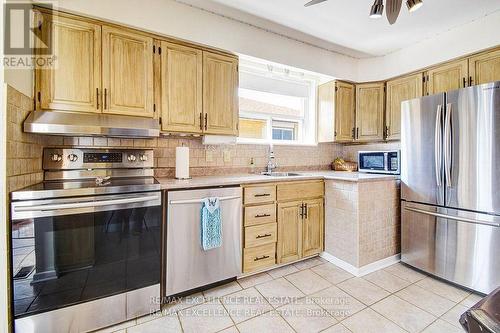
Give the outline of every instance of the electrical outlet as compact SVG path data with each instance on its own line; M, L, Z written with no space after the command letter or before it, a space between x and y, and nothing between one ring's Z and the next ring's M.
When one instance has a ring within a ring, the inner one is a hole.
M230 150L224 150L223 153L223 161L226 162L230 162L231 160L231 154Z
M207 162L213 162L213 151L209 149L205 151L205 158Z

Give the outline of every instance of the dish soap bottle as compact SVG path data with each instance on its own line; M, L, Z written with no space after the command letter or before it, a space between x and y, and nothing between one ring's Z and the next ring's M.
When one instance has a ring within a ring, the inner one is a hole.
M252 157L250 161L250 173L253 174L255 173L255 167L254 158Z

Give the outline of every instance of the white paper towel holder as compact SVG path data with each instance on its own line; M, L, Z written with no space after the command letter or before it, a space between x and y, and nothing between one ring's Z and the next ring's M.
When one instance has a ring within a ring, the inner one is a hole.
M177 174L177 166L178 168L177 161L177 150L182 147L183 148L185 148L187 151L188 157L189 155L189 149L187 146L186 148L183 142L181 146L181 147L177 147L176 150L176 174L175 178L179 180L187 180L191 179L190 175L189 174L189 157L186 158L188 158L187 163L187 176L189 177L178 177Z

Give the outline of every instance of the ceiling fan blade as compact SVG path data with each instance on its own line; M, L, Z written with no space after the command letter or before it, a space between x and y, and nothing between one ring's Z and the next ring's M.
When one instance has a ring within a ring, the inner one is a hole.
M395 23L399 15L402 4L402 0L387 0L386 5L386 15L388 20L391 25Z
M313 0L311 1L310 1L304 5L306 7L314 5L327 1L328 0Z

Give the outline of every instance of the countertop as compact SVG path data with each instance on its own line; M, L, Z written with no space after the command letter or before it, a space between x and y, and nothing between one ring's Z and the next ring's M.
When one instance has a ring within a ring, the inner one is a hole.
M169 190L174 189L189 188L234 185L272 182L306 180L320 179L329 180L337 180L357 182L379 181L400 179L398 175L369 174L356 172L324 171L293 171L301 175L296 176L278 177L274 177L257 174L240 174L228 175L206 176L195 177L185 180L180 180L173 178L156 178L160 183L163 189Z

